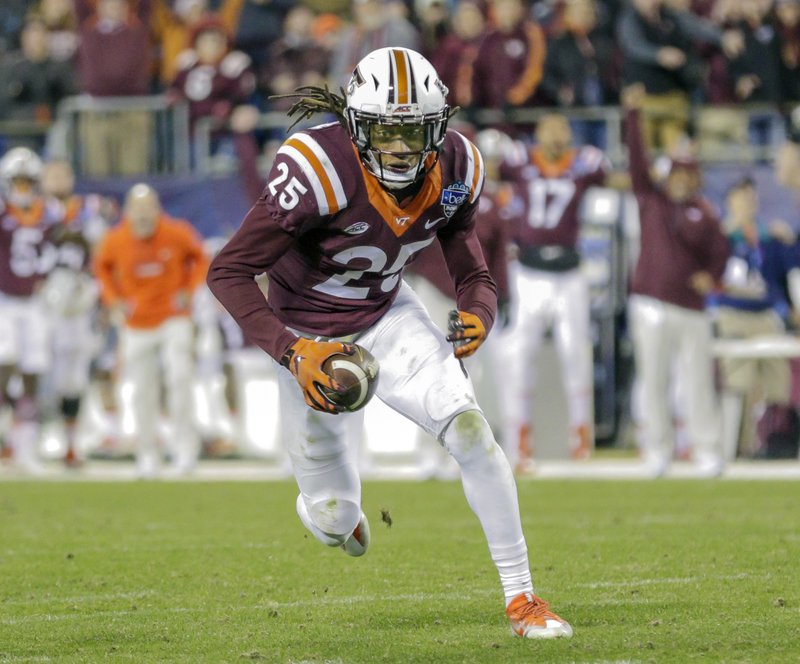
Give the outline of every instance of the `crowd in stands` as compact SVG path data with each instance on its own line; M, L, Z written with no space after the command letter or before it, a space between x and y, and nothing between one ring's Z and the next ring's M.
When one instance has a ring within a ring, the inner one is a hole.
M296 87L327 82L334 91L346 82L356 62L369 51L389 44L417 49L432 62L450 91L450 102L463 108L589 107L618 104L621 88L641 82L647 91L645 132L648 145L668 151L696 128L690 126L690 104L723 104L729 107L698 119L698 128L724 140L764 140L766 128L748 128L746 119L730 107L744 102L766 104L779 109L800 98L800 0L454 0L342 0L322 3L309 0L19 0L4 2L0 15L0 121L18 119L51 121L61 98L81 92L99 98L163 93L190 101L192 121L204 116L240 135L254 129L258 111L285 110L291 101L269 97L292 92ZM127 155L121 172L132 173L147 168L141 146L130 137L147 135L149 119L133 112L93 128L96 144L117 136L119 153ZM105 173L98 145L87 147L96 174ZM235 147L240 158L251 159L252 147L241 143Z

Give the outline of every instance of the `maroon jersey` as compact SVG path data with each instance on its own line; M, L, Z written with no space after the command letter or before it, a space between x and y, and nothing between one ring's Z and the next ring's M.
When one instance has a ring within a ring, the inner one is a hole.
M378 321L395 300L404 267L438 238L455 285L458 307L478 315L488 330L493 323L496 307L495 286L486 268L473 221L483 183L483 163L475 146L454 130L447 133L438 162L425 179L420 191L402 208L363 167L346 130L336 122L293 134L278 150L265 192L247 215L238 231L212 262L208 280L210 288L253 341L278 361L295 338L286 326L325 337L344 336L362 331ZM266 302L253 277L266 271L271 281Z
M16 297L29 297L34 293L36 286L54 267L57 259L57 252L49 237L53 226L43 201L39 198L29 210L20 210L8 205L6 208L0 199L0 292Z
M582 197L590 187L602 185L610 168L610 162L600 150L590 145L566 153L556 164L546 161L537 149L531 150L524 163L505 163L502 170L503 178L514 183L516 198L508 208L516 210L512 227L512 238L523 253L528 249L539 247L560 247L576 250L580 228L579 211Z
M511 194L510 187L505 186L492 193L485 190L479 201L479 206L476 218L476 231L488 269L496 285L498 301L506 301L510 298L508 270L509 223L502 211ZM429 281L447 297L455 298L455 291L439 243L434 243L421 251L418 258L409 269Z
M181 53L178 59L179 71L171 85L172 91L189 102L190 120L194 122L201 117L216 117L221 120L226 119L234 107L247 102L255 87L255 80L249 56L240 51L230 51L215 65L200 63L194 51L189 50Z
M629 165L633 189L638 204L640 217L640 251L631 286L631 292L655 298L679 306L699 311L704 308L704 297L690 285L691 276L700 271L707 271L716 280L720 280L724 272L730 249L717 215L707 201L699 197L684 203L674 203L651 178L649 172L649 163L642 138L638 112L630 111L626 118L626 141L629 151Z

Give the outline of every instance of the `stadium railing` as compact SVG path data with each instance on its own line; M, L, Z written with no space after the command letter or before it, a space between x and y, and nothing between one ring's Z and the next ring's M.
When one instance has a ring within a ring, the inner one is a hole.
M690 114L690 124L698 129L700 158L707 163L750 163L770 160L778 143L783 139L785 122L783 114L773 104L742 104L738 105L693 105ZM469 109L457 115L454 125L461 119L478 127L533 127L542 116L555 111L563 113L580 135L575 138L579 142L593 142L603 149L615 166L627 165L627 152L623 140L622 125L625 111L619 106L599 106L594 107L562 109L549 107L504 109ZM193 139L193 170L206 174L214 171L215 161L212 154L212 131L219 128L210 121L201 119L197 122ZM257 129L278 136L280 130L286 130L292 121L281 111L261 114ZM324 121L324 116L319 116L303 127ZM714 116L726 119L725 123L713 121ZM710 124L715 133L710 136L706 129ZM704 118L712 117L712 122L700 122ZM738 126L738 134L733 130Z
M99 98L88 95L80 95L66 98L60 102L57 112L57 124L61 125L63 133L64 153L71 160L77 175L85 175L91 171L87 166L87 133L93 130L99 132L102 122L127 114L145 113L152 119L143 135L132 137L146 143L142 147L146 162L143 173L152 174L185 174L191 171L188 105L184 102L176 102L163 95L112 97ZM105 176L132 175L116 168L113 158Z

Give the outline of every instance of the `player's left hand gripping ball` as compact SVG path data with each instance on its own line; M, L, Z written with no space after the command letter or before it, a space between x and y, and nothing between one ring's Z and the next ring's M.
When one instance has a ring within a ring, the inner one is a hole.
M487 334L485 327L479 317L474 314L463 311L457 311L458 319L451 318L449 329L448 341L454 344L454 354L459 359L471 356L476 351L486 338Z

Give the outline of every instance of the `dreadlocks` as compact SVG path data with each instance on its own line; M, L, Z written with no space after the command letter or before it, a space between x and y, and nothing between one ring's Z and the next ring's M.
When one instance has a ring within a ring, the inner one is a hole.
M325 84L325 87L311 86L303 86L298 88L292 93L270 96L269 99L276 99L293 98L298 100L290 107L287 113L290 118L294 117L292 124L288 127L287 132L300 122L318 113L328 113L333 114L341 125L346 128L347 124L344 114L345 102L344 90L340 88L340 94L334 93Z

